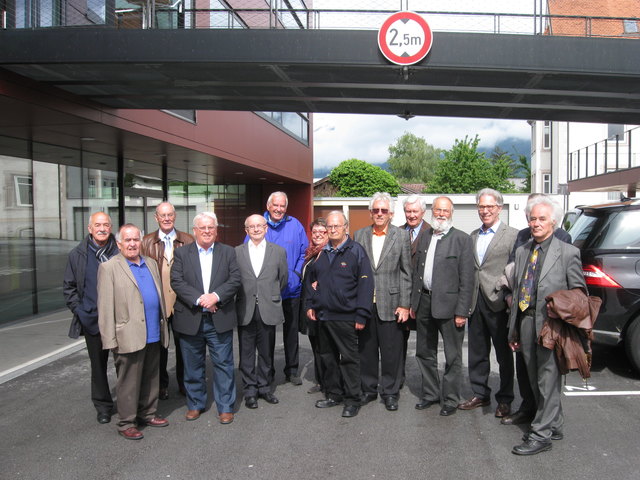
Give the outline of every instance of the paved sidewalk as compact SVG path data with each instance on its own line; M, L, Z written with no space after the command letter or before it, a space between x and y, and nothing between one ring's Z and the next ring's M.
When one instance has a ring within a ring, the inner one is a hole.
M17 321L0 327L0 385L25 373L32 371L57 359L71 354L86 347L85 346L84 338L72 339L67 336L72 314L67 310L62 310L55 313L37 316L30 319Z

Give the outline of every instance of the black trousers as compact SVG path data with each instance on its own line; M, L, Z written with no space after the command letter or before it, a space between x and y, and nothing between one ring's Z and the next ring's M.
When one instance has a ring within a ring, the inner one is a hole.
M515 355L515 360L516 374L519 390L522 400L519 411L523 412L532 416L535 415L537 408L534 392L532 389L525 361L522 352L518 351Z
M506 311L494 312L488 307L481 292L479 292L476 308L469 321L468 330L468 369L470 382L474 395L484 399L490 399L491 391L489 384L491 343L493 345L499 366L500 386L494 397L498 403L511 404L514 398L513 390L514 384L514 365L513 354L508 345L508 316Z
M295 298L284 299L282 303L284 316L283 333L283 337L285 360L284 374L288 377L298 375L299 359L299 326L300 304L300 296Z
M96 410L100 413L106 413L111 414L114 406L114 403L111 394L107 374L107 370L109 354L109 350L103 350L100 334L94 335L86 333L84 335L91 367L91 398Z
M170 329L173 335L176 358L176 379L178 386L181 391L184 390L183 377L184 379L184 367L178 333L174 332ZM167 370L169 349L160 345L160 389L164 389L168 388L169 382L169 375ZM168 318L170 326L173 315Z
M372 316L363 330L359 331L359 345L362 391L366 394L377 394L379 385L381 397L398 396L402 380L404 349L404 326L394 321L382 321L377 314L377 310L374 305Z
M253 396L259 394L270 393L273 379L273 368L275 341L275 325L268 325L263 322L257 304L252 319L248 325L238 327L239 356L240 355L239 365L243 386L244 397ZM258 357L256 362L256 352Z
M326 397L338 401L344 401L345 405L360 405L361 401L360 363L358 349L358 337L355 327L355 321L319 321L319 333L318 337L320 349L320 355L324 369L323 384Z

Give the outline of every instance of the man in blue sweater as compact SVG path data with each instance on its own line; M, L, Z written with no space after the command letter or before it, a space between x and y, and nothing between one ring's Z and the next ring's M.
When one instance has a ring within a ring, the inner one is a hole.
M344 402L343 417L357 416L361 403L360 359L358 349L358 331L363 330L372 310L374 278L369 259L363 247L348 236L348 221L342 211L331 211L326 219L329 241L316 262L312 264L305 280L305 310L310 321L318 321L319 351L324 367L323 384L325 388L326 398L316 402L316 407L323 408L332 407Z

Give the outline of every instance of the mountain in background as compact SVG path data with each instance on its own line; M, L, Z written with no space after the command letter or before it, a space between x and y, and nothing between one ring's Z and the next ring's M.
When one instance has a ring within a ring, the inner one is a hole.
M530 165L530 159L531 147L529 139L512 138L508 138L498 142L493 148L480 147L477 149L488 157L489 157L495 148L498 147L512 156L515 161L519 155L524 155L529 163ZM323 178L329 175L333 167L320 167L318 168L314 168L314 178L318 179ZM388 170L387 162L374 164L385 170ZM516 177L520 177L523 176L523 172L516 172Z

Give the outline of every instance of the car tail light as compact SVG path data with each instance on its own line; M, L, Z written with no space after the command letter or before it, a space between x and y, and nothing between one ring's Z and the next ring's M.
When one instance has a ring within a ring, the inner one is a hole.
M599 268L594 265L583 265L583 273L587 285L593 286L615 288L622 288L612 277L608 275Z

